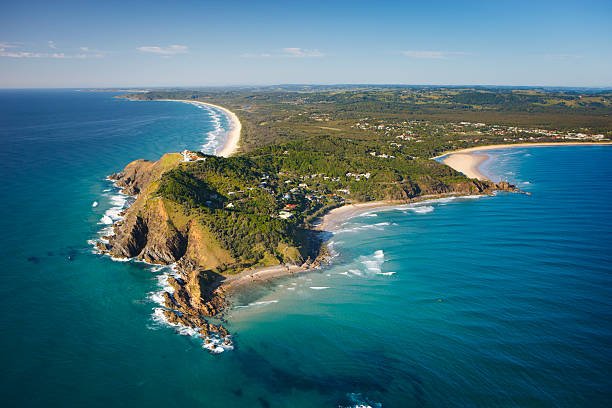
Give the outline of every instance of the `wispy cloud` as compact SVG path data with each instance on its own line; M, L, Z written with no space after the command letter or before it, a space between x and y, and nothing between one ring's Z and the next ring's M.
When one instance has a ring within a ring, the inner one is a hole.
M287 55L287 56L299 58L310 57L321 57L325 55L316 49L289 48L283 48L283 50Z
M97 58L101 58L104 56L98 53L92 54L93 53L68 54L62 53L64 52L47 53L24 51L9 51L4 48L0 47L0 57L17 58L37 58L60 59L80 59Z
M249 53L242 54L242 57L249 58L296 58L317 57L321 57L325 56L325 54L316 49L307 49L291 47L281 49L277 52L271 53L261 53L257 54Z
M36 53L23 51L19 51L13 52L7 51L3 48L0 48L0 57L23 58L40 58L47 57L50 55L47 53Z
M422 59L447 59L449 54L449 53L442 51L435 51L413 50L408 50L406 51L402 51L401 54L408 57Z
M104 57L105 54L108 54L108 52L102 51L97 49L93 49L89 47L85 46L78 47L80 48L78 49L86 54L78 54L81 55L85 55L87 59L88 58L100 58Z
M474 55L468 52L452 51L443 51L421 50L406 50L399 52L400 54L410 58L421 59L428 59L441 60L450 59L454 56L459 56Z
M269 53L245 53L241 55L241 57L246 58L264 58L273 57L273 55Z
M0 51L3 51L8 48L16 48L19 46L13 43L1 42L0 43Z
M545 54L544 56L545 58L554 59L560 59L564 60L573 59L580 59L584 57L582 55L566 54Z
M54 52L43 52L24 50L22 45L18 45L17 43L12 43L0 42L0 57L15 58L37 58L60 59L77 59L100 58L104 56L104 52L97 50L92 50L87 47L79 47L81 53L66 53L58 51ZM52 49L57 50L57 46L54 41L48 41L47 44Z
M164 55L171 55L187 53L188 51L188 47L183 45L171 45L166 47L154 46L145 46L137 47L138 51L157 54Z

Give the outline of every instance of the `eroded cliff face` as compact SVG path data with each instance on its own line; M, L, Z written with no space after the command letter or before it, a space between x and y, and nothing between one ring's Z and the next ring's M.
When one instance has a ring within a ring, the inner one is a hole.
M121 172L111 176L126 195L137 195L135 202L125 211L124 219L114 225L114 235L108 237L108 244L99 244L98 249L115 257L140 259L150 263L167 265L177 263L176 276L169 278L168 282L173 291L163 293L165 309L161 310L169 323L178 324L196 329L205 338L214 334L223 337L227 335L226 329L219 325L212 324L205 319L219 314L226 304L223 290L218 287L223 278L216 270L221 270L236 262L229 252L221 248L206 228L195 219L189 219L177 209L175 204L154 196L156 183L164 172L180 164L180 155L167 154L158 162L139 160L132 162Z

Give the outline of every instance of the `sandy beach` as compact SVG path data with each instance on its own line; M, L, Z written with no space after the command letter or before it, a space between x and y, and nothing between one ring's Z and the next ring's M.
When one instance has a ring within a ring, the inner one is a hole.
M235 275L228 276L221 284L222 288L227 291L231 291L248 284L267 281L276 278L290 275L308 270L310 269L307 267L296 265L277 265L275 266L263 267L247 269Z
M443 163L471 178L474 178L485 181L490 180L479 171L479 165L488 159L490 157L486 154L466 153L453 153L443 159Z
M210 106L223 111L229 119L231 123L231 128L228 133L228 137L222 149L215 153L219 156L228 157L236 153L239 148L239 144L241 131L241 124L236 114L228 109L221 106L209 103L190 100L184 100L168 99L167 101L176 101Z
M349 219L361 213L370 209L381 207L408 204L404 201L373 201L371 202L350 204L335 208L329 211L319 219L319 223L315 223L315 230L331 232L344 222Z
M479 171L479 167L489 156L485 154L477 154L477 152L510 148L533 147L568 146L585 146L608 145L612 145L612 142L553 142L549 143L530 143L508 144L481 146L458 150L445 153L432 158L433 159L443 158L443 163L471 178L475 178L481 180L490 180Z
M448 151L431 158L434 159L438 159L450 154L467 153L482 151L504 149L510 148L533 147L565 146L589 146L608 145L612 145L612 142L544 142L542 143L527 143L505 144L493 145L477 146L460 150Z

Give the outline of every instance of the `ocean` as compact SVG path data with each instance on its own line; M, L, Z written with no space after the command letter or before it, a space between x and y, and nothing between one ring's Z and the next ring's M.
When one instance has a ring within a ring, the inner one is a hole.
M214 355L202 348L201 340L179 334L154 319L155 299L164 270L133 262L116 262L92 252L91 243L124 202L105 177L138 158L157 160L163 153L188 148L212 152L222 145L227 120L220 112L177 102L135 102L114 98L112 93L78 92L74 90L0 90L0 172L4 191L0 205L2 275L0 329L3 406L82 407L186 406L225 407L395 407L605 407L612 399L612 148L600 146L507 149L486 152L491 158L481 168L493 179L511 181L532 195L501 193L493 197L447 199L367 212L342 224L330 240L333 262L315 272L280 279L244 290L235 299L228 326L234 337L235 349Z

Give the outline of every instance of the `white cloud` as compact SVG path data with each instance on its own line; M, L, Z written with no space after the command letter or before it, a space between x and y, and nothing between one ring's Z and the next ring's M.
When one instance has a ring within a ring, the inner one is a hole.
M295 48L284 48L278 52L274 53L261 53L257 54L249 53L242 54L242 57L249 58L294 58L317 57L323 57L325 54L316 49L309 49Z
M54 52L50 53L46 52L36 52L20 49L23 46L10 43L0 42L0 57L17 58L38 58L61 59L76 59L99 58L103 57L104 53L101 51L89 49L88 47L80 47L79 49L85 53L77 54L67 54L63 52ZM54 41L48 41L47 44L52 49L57 50L57 47Z
M15 52L7 52L4 48L0 48L0 57L23 58L40 58L49 57L49 54L45 53L36 53L23 51Z
M580 55L568 54L545 54L544 56L545 58L556 59L561 59L565 60L570 59L579 59L584 57Z
M408 57L422 59L447 59L447 53L440 51L432 51L412 50L407 50L400 53Z
M308 50L310 49L294 48L283 48L283 50L287 55L288 56L293 57L297 57L301 58L306 57L321 57L325 55L316 49Z
M419 59L448 59L453 56L459 56L472 55L471 53L454 51L442 51L420 50L406 50L399 53L407 57Z
M136 47L139 51L158 54L165 55L170 55L186 53L188 52L188 47L183 45L172 45L167 47L153 46L146 46Z
M9 52L2 48L0 48L0 57L19 58L40 58L63 59L80 59L97 58L101 58L104 56L101 54L76 54L54 53L41 53L35 52L21 51Z
M257 54L249 53L245 53L241 55L241 57L246 58L263 58L272 57L273 55L269 53L263 53Z

